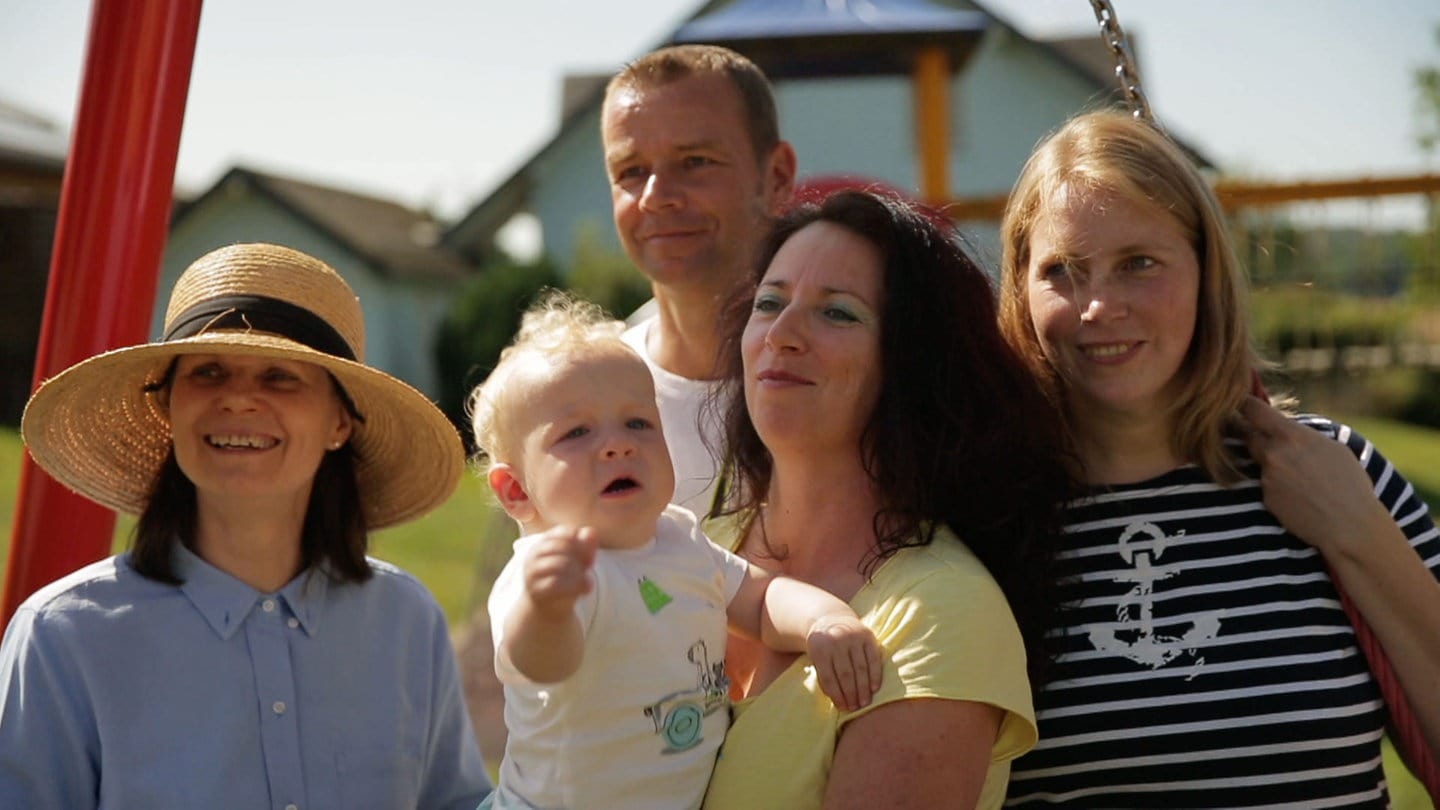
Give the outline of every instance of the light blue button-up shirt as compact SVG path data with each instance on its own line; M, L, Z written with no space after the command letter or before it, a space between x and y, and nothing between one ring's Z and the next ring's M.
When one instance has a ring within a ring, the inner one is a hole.
M20 607L0 643L0 807L67 810L92 808L271 808L275 810L356 810L360 808L474 808L490 789L465 708L443 614L423 586L403 571L372 559L375 576L364 584L340 584L319 573L305 572L277 593L262 594L177 546L176 571L185 583L177 588L136 574L124 554L89 566L38 591Z

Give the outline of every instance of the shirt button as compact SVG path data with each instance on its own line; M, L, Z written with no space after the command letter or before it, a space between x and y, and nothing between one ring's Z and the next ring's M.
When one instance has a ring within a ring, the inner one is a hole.
M286 621L288 626L293 629L298 628L299 624L298 619L292 617Z
M273 612L277 606L273 599L267 599L262 602L262 607L265 612Z
M282 701L277 701L272 704L272 709L276 715L282 715L286 709L286 704Z

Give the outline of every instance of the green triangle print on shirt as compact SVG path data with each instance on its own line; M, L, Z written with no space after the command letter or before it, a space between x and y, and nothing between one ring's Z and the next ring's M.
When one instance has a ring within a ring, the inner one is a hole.
M657 613L674 599L657 585L646 577L642 577L638 582L639 593L647 608L652 615Z

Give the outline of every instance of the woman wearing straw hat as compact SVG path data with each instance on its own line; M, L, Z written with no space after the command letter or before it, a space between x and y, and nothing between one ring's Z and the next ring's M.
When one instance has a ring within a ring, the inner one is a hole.
M21 606L0 643L0 806L35 808L138 807L473 808L490 790L464 705L443 615L420 583L392 566L366 558L367 531L418 517L447 499L463 469L463 453L456 431L430 402L409 386L363 364L363 323L356 296L333 269L304 254L274 245L248 244L214 250L187 268L172 293L162 341L98 355L47 381L31 398L21 425L29 453L54 477L89 499L139 517L131 551L86 567L40 590Z

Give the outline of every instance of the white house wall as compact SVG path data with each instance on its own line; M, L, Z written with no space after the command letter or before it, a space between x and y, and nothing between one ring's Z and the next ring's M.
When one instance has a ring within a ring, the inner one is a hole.
M188 212L168 238L150 333L159 336L170 292L183 269L200 256L216 248L240 242L267 242L287 246L314 256L335 268L356 292L365 315L367 362L413 385L432 398L439 394L432 352L434 337L452 291L394 284L335 241L272 201L241 186L231 195L222 191L201 201L201 208Z

